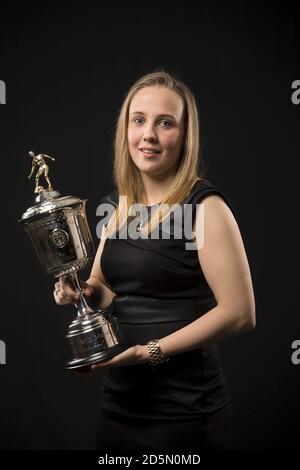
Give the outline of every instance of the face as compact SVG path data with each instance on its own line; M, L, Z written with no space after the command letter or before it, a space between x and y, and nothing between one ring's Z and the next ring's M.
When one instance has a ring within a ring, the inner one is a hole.
M136 93L132 99L129 109L128 138L129 151L132 159L138 169L142 173L153 176L167 176L175 172L180 155L184 134L184 125L183 120L184 106L182 98L176 93L168 89L161 86L152 86L143 88Z

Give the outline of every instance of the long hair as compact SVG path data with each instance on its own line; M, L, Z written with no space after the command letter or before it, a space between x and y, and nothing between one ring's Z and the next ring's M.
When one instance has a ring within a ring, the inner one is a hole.
M186 84L164 71L156 71L142 77L131 86L123 103L118 117L114 145L114 181L119 195L126 196L127 200L127 208L121 200L126 201L125 197L120 199L118 208L107 227L108 231L110 227L121 227L129 218L128 207L141 202L143 193L143 186L141 176L130 155L127 136L129 116L129 108L134 95L143 88L153 86L164 87L176 93L182 98L184 106L184 132L182 150L179 159L178 168L169 192L161 202L163 207L172 207L181 203L190 192L195 183L202 178L199 165L200 161L199 151L200 147L200 135L198 109L194 96ZM144 229L148 233L150 225L152 231L171 211L161 210L159 206Z

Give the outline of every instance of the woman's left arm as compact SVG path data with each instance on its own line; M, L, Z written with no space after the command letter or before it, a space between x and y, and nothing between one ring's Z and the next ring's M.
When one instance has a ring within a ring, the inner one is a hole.
M227 338L255 328L255 301L249 265L238 225L230 209L221 197L217 195L208 195L202 203L204 208L204 230L201 230L202 217L199 208L196 215L196 237L199 262L207 282L215 297L217 305L193 322L169 335L160 339L159 344L162 352L166 357L198 348L211 343L219 342ZM124 352L102 365L119 366L146 362L150 361L147 345L137 345ZM204 232L204 240L200 239Z
M194 349L210 343L219 342L231 336L243 333L255 327L255 301L249 265L238 225L230 209L221 197L217 195L210 195L203 200L204 208L204 217L200 219L200 210L196 215L196 237L198 249L198 258L204 275L215 297L217 305L199 318L188 325L166 337L162 338L159 342L162 352L167 356ZM201 239L200 225L204 218L204 240Z

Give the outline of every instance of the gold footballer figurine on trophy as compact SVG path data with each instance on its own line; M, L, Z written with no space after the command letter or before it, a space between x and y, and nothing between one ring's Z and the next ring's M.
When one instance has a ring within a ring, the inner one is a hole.
M52 157L45 154L41 154L35 155L34 151L29 151L29 155L32 159L32 166L31 171L28 177L29 180L38 166L37 172L35 176L35 188L34 192L39 194L45 191L51 192L53 189L50 180L48 176L49 171L49 167L45 161L45 158L51 159L53 162L56 159ZM45 189L42 185L39 184L39 180L41 176L44 176L48 184L48 188Z

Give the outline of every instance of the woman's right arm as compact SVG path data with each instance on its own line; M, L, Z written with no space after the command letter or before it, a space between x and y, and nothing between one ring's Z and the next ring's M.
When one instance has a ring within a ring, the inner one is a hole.
M109 288L102 272L100 262L106 238L102 230L102 235L100 241L89 278L86 282L88 286L90 286L95 289L96 294L94 300L91 299L93 303L93 306L98 306L98 308L107 308L111 303L116 294Z
M109 306L116 295L108 286L106 282L100 266L100 261L106 238L103 231L90 275L87 281L81 281L81 283L84 288L84 293L87 298L89 305L93 308L105 309ZM60 277L58 282L55 283L54 298L58 305L65 305L71 303L76 303L79 297L76 293L71 284L68 277Z

